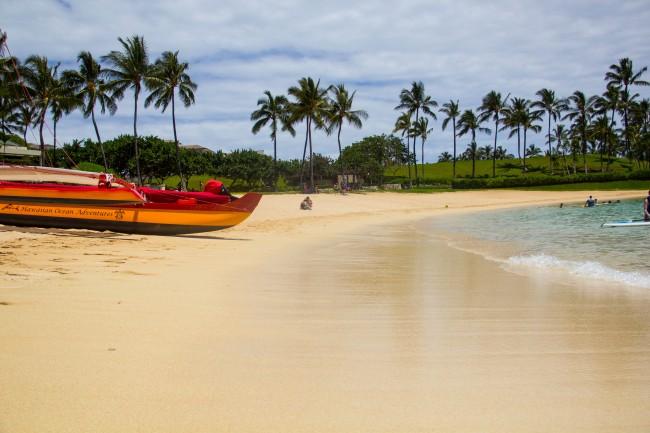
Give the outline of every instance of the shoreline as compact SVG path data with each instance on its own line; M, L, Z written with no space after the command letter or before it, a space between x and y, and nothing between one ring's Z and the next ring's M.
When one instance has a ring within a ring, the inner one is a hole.
M640 367L648 358L643 341L650 336L646 302L636 305L622 295L591 297L504 270L476 254L462 252L441 242L421 242L412 226L431 216L584 200L585 192L470 191L430 195L382 193L313 196L314 211L299 211L300 195L268 196L249 220L231 230L194 236L162 237L41 229L0 230L0 335L5 349L0 354L0 431L24 432L37 431L244 431L422 431L436 428L445 431L538 431L540 418L546 432L609 431L622 423L634 432L650 426L650 401L643 380L633 386L625 377L644 375ZM591 192L587 194L614 199L642 197L642 192ZM574 402L565 388L570 385L592 394L589 401ZM627 365L628 376L621 377L618 364ZM607 310L608 331L600 321ZM597 369L612 363L606 374Z

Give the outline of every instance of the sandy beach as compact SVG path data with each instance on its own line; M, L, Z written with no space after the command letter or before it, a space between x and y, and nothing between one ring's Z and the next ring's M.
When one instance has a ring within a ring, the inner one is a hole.
M378 193L339 195L315 194L313 211L299 211L300 195L266 195L251 218L234 229L198 235L159 237L67 230L0 227L0 433L65 432L650 432L650 296L585 291L580 287L536 279L506 271L480 256L451 248L439 239L423 242L415 226L424 218L513 207L583 202L590 193L602 200L645 197L645 191L540 192L502 190L427 194Z

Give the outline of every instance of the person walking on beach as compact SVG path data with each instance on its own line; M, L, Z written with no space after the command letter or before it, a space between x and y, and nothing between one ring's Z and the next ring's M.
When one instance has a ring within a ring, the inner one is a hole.
M648 192L648 196L644 199L644 221L650 221L650 189Z

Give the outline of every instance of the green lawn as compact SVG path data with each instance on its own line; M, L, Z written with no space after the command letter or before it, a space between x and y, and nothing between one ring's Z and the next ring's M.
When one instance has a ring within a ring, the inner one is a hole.
M418 163L419 178L444 180L452 178L452 162L428 163L423 166ZM497 167L496 171L497 177L515 177L523 175L519 159L510 160L497 160ZM546 175L550 174L548 157L533 157L526 160L528 170L526 176ZM492 177L492 160L481 160L476 162L476 177ZM610 171L615 172L627 171L634 168L631 162L626 159L615 159L610 166ZM457 177L471 177L472 161L457 161L456 168ZM602 167L599 155L587 155L587 161L590 172L600 172ZM408 177L408 170L405 166L388 169L385 174L392 177ZM555 174L564 174L564 163L561 159L555 162ZM582 157L577 160L577 168L579 173L583 172ZM571 159L567 159L568 164L572 166ZM414 177L413 167L411 167L412 175Z

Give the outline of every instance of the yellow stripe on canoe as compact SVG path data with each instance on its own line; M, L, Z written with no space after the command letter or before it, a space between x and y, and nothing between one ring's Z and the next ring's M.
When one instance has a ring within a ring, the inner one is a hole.
M140 207L115 207L76 205L13 203L0 202L0 214L63 218L107 221L181 225L198 226L232 226L240 223L249 216L251 212L229 211L210 211L155 209Z

